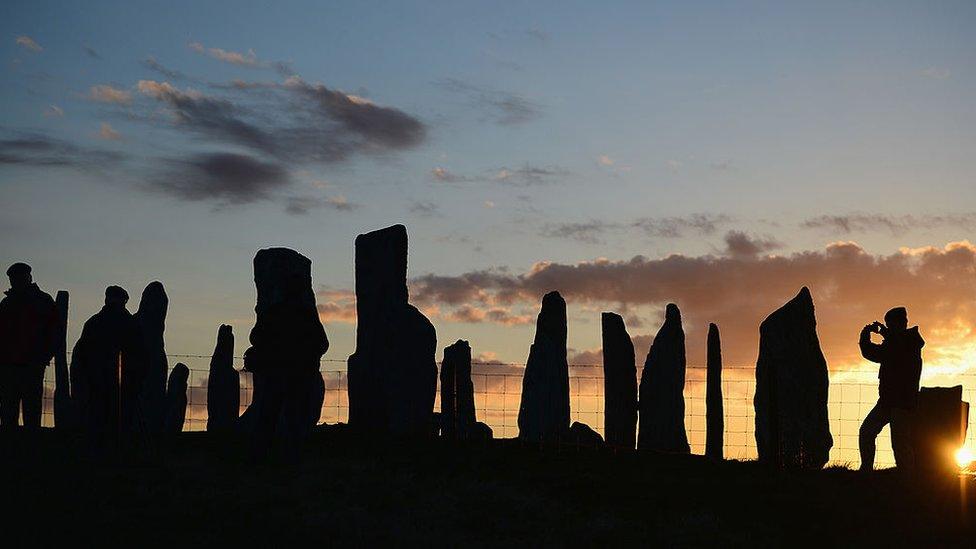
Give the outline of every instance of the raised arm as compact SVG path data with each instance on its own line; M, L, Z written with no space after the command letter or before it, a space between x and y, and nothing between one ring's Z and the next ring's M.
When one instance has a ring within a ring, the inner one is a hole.
M879 363L882 361L883 353L883 348L881 345L873 343L870 338L870 336L872 329L872 325L866 325L862 330L860 334L859 346L863 357L872 362Z

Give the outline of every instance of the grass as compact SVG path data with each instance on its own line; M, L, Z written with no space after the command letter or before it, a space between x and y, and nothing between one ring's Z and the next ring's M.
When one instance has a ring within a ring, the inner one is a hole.
M671 456L566 448L537 448L506 439L481 446L440 442L369 444L337 426L317 432L296 463L251 462L240 443L191 432L161 444L153 457L94 463L81 457L79 442L48 431L31 438L4 439L0 486L15 509L4 513L0 536L11 545L111 545L188 546L226 544L420 545L451 546L549 545L600 546L629 544L767 546L830 544L843 545L910 544L971 546L976 536L976 482L974 478L906 476L892 470L865 475L843 468L801 472L770 471L754 462L714 462L698 456Z

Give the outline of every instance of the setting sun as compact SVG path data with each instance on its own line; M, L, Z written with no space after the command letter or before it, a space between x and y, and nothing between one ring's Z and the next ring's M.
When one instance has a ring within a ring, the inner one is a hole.
M955 456L956 463L959 465L960 469L966 469L976 460L976 456L972 450L966 447L963 447L956 451Z

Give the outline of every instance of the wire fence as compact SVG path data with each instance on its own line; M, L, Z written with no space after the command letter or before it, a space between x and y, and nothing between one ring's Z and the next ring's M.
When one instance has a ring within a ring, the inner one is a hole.
M876 371L833 372L829 390L828 405L830 427L834 442L830 455L831 464L859 464L858 433L861 422L877 401ZM477 419L490 425L497 439L518 436L517 419L521 396L523 364L472 363L472 373ZM753 367L727 367L723 369L724 444L725 456L730 459L755 459L757 455L754 434L754 410L755 376ZM600 365L570 365L570 399L572 420L585 423L603 435L604 425L603 373ZM170 367L181 361L189 367L188 406L184 431L205 431L207 419L207 382L210 357L202 355L169 355ZM692 453L704 453L706 416L705 397L706 369L693 364L687 368L685 390L685 424ZM348 421L347 377L344 360L324 359L321 370L327 390L319 422L333 424ZM976 404L976 372L938 378L939 385L963 385L963 400ZM45 398L42 422L43 426L53 426L54 367L49 367L45 374ZM895 465L887 426L878 439L876 465L881 466ZM250 404L253 390L251 374L241 372L241 412ZM976 451L976 434L971 413L966 445ZM440 410L439 385L434 410ZM241 369L243 360L235 357L235 368Z

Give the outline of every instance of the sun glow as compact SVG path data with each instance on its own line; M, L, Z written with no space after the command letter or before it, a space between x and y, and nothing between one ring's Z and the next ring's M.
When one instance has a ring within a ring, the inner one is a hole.
M973 451L966 447L963 447L955 452L955 459L960 469L967 469L976 459L976 455Z

